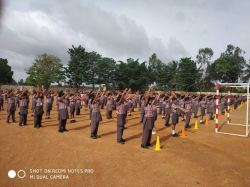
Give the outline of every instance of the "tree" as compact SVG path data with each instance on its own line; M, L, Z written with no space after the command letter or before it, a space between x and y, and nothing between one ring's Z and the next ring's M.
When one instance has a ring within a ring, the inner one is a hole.
M175 91L177 91L177 81L178 77L179 65L178 61L174 61L174 60L168 64L169 69L169 73L171 73L170 84L171 88L175 88Z
M161 60L158 59L156 54L154 53L149 59L149 63L148 68L149 74L151 81L152 85L154 83L159 83L159 74L161 74L163 63L162 64Z
M18 82L18 85L25 85L25 84L23 80L24 79L20 79Z
M87 51L86 57L87 57L85 61L86 67L86 84L90 84L92 85L92 89L94 89L95 85L96 84L100 84L101 81L99 76L98 73L98 69L99 65L102 60L102 56L96 52L93 51L93 52L88 53Z
M246 65L246 61L243 56L245 53L245 51L244 51L238 47L234 47L235 46L231 45L232 44L228 45L226 50L225 52L221 54L221 58L224 58L231 67L230 69L233 71L229 71L230 76L232 81L234 82L238 82L239 79L242 78L243 72ZM231 68L234 67L234 69Z
M138 90L145 90L150 83L149 72L145 62L141 63L140 65L139 60L140 59L135 60L131 58L128 58L126 63L119 61L121 63L117 65L116 74L117 85L119 89L130 88L135 91Z
M250 76L250 61L249 59L249 64L246 64L246 69L244 70L242 79L243 81L243 82L247 83L245 82L249 82Z
M196 83L198 82L199 76L199 72L196 66L196 61L195 63L192 59L191 61L191 57L189 58L181 58L179 65L179 73L177 79L177 83L182 90L187 91L195 91L196 89Z
M3 84L13 83L15 81L12 77L14 73L13 72L12 70L11 72L11 66L8 65L8 60L6 59L0 58L0 85Z
M115 78L116 62L114 59L106 57L103 58L102 57L98 64L97 70L98 78L99 76L98 83L101 84L105 84L107 88L108 89L112 87L115 87L116 82Z
M87 76L86 72L87 70L87 53L83 47L81 45L77 47L74 47L72 44L72 48L69 48L67 52L68 52L70 56L70 60L68 63L68 67L65 68L65 74L68 79L65 82L70 85L68 86L73 86L79 88L83 83L86 80Z
M44 85L47 90L51 83L58 83L62 81L64 81L65 78L64 73L63 64L60 63L61 61L58 57L44 53L44 54L39 55L35 58L35 62L33 64L30 68L26 69L26 73L29 75L26 80L28 84L35 85Z
M213 56L214 53L212 49L210 48L202 48L200 49L199 50L197 57L196 55L197 61L197 63L201 65L203 68L204 73L203 76L206 77L207 75L207 66L209 65L210 61Z

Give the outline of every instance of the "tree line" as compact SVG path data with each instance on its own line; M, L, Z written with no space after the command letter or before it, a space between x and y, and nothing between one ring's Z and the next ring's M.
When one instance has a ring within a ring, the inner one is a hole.
M172 61L168 63L162 62L155 53L150 56L148 61L141 62L137 59L129 58L125 61L115 61L113 58L105 57L95 51L89 52L84 48L81 45L77 47L73 46L67 50L70 60L65 68L63 65L60 58L53 55L45 54L37 55L32 66L24 70L28 75L27 79L17 82L12 78L13 72L8 64L7 59L0 59L1 74L0 75L0 84L10 83L24 85L43 85L48 88L52 84L64 85L68 87L74 87L89 86L93 88L100 85L105 86L109 89L118 89L122 90L129 87L133 90L145 90L152 84L155 90L196 91L214 91L216 82L226 83L249 82L250 76L250 66L246 61L244 57L245 51L230 44L217 60L212 61L214 53L211 48L203 48L199 50L195 60L193 60L189 57L182 58L178 61Z

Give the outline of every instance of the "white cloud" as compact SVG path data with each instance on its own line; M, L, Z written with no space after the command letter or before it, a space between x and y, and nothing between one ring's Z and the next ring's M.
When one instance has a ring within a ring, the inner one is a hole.
M202 1L198 0L188 1L184 0L176 1L169 1L161 0L157 1L141 0L131 1L133 0L121 1L111 0L105 1L97 0L93 1L83 0L85 1L75 0L71 2L64 0L46 0L42 1L30 0L23 1L15 0L5 2L0 30L0 58L7 58L15 71L14 75L16 79L26 78L23 67L28 67L37 54L46 53L58 56L66 66L69 59L67 51L72 45L76 46L81 45L88 51L96 51L104 56L112 57L116 60L125 60L130 57L135 59L140 58L140 62L148 59L154 52L163 62L167 63L172 60L177 60L183 57L192 57L194 60L199 48L209 47L214 50L214 58L217 58L221 52L225 51L227 45L232 44L240 47L246 51L246 59L250 58L247 50L250 48L249 37L250 25L246 18L250 16L249 10L250 4L247 0L235 1L224 0L218 1Z

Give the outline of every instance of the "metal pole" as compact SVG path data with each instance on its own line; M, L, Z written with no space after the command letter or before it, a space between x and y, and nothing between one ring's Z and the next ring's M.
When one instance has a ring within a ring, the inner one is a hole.
M247 108L246 121L246 137L248 137L248 116L249 102L249 83L247 86Z
M216 120L215 131L217 134L218 130L218 110L219 96L219 83L217 83L217 89L216 102Z
M228 109L227 116L227 124L229 124L229 119L230 105L230 87L228 87L228 104L227 111Z

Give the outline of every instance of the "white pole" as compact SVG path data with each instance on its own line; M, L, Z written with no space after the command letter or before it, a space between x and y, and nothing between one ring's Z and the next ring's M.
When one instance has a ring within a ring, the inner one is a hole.
M246 137L248 137L248 115L249 101L249 83L247 86L247 108L246 121Z

